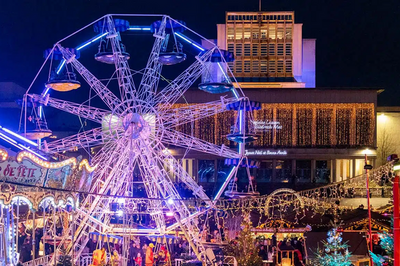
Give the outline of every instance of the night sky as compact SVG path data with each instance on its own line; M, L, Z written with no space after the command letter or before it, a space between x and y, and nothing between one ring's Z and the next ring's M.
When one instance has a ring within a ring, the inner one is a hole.
M295 23L303 23L303 38L317 38L317 87L375 87L384 88L385 92L379 96L379 105L400 105L400 66L399 62L400 56L400 2L395 0L377 1L299 1L267 1L263 0L263 11L295 11ZM186 22L189 27L211 39L216 37L216 23L224 23L226 11L258 11L258 0L242 0L164 1L153 0L149 1L85 0L24 0L7 1L2 0L0 10L0 32L1 36L0 47L0 81L13 81L25 87L29 85L43 61L42 54L44 49L51 47L53 43L94 20L108 13L151 13L166 14Z

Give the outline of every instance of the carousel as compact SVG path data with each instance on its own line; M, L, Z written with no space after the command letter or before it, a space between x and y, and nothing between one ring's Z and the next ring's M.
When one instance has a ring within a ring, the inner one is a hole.
M45 257L53 253L60 241L64 236L64 232L74 219L75 211L79 204L79 194L86 192L91 182L91 174L94 170L86 159L79 158L70 158L66 160L51 162L48 158L43 159L34 154L27 151L22 151L13 156L9 155L10 151L0 148L0 200L1 204L0 215L0 223L1 227L0 236L0 262L7 265L27 262L39 257ZM70 237L69 241L74 241Z

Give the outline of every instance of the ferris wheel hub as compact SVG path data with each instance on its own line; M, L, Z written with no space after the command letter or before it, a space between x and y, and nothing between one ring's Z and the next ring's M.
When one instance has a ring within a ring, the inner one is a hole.
M140 114L134 113L129 113L123 117L123 126L125 130L125 135L133 139L136 139L140 137L143 138L147 138L150 132L150 127L148 123L146 121Z

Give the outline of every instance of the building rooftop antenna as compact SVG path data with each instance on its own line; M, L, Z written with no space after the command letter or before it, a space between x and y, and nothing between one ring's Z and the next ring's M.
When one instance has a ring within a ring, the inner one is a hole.
M262 0L259 0L259 12L261 12L262 8Z

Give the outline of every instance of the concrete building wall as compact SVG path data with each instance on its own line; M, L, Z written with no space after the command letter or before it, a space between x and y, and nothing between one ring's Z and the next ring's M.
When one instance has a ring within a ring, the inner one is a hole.
M303 39L302 42L302 59L303 57L302 66L302 82L304 82L306 88L315 88L316 86L316 57L315 59L316 51L316 39Z
M386 161L386 157L391 154L396 154L400 155L400 139L399 135L400 129L400 108L396 108L399 110L394 112L384 107L378 107L377 120L377 163L382 164Z
M303 24L296 23L295 25L294 23L293 36L293 53L292 51L293 57L293 75L297 82L302 82L302 64L303 56L302 47L303 43L302 38L302 28Z

